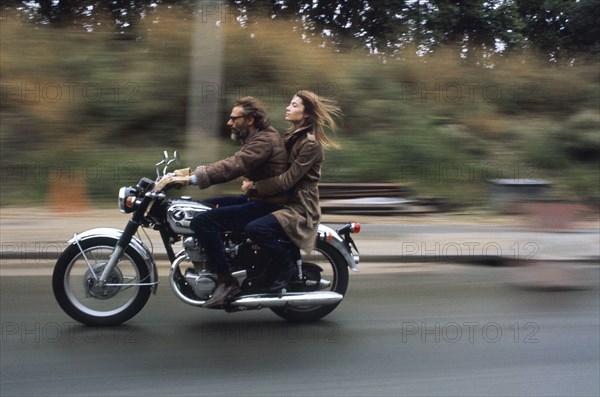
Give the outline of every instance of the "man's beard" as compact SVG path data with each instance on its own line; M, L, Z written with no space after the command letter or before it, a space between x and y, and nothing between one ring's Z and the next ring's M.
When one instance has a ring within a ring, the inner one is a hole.
M248 135L248 131L246 126L238 126L240 127L235 127L231 129L231 139L235 141L239 141L238 140L243 142Z

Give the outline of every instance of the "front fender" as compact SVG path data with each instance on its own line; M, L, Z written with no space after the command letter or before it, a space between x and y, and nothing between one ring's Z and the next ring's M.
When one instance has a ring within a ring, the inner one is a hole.
M114 239L116 244L124 230L113 228L94 228L75 235L67 242L70 244L74 244L78 241L84 241L91 238L102 237ZM133 236L131 240L130 245L143 259L148 269L151 279L151 283L157 283L158 277L157 267L149 250L137 236ZM156 284L152 288L153 292L156 293Z
M358 255L353 255L351 251L347 248L342 237L333 229L325 225L319 224L317 234L317 238L322 240L336 248L344 257L348 265L352 271L357 272L358 270L358 263L359 259Z

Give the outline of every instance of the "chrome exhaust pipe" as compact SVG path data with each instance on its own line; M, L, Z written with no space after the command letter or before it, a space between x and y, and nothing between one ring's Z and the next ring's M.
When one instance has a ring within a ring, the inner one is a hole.
M231 306L249 309L255 309L290 306L294 307L301 306L308 306L334 304L341 302L343 298L341 294L329 291L314 291L316 292L300 293L270 294L259 294L242 296L230 302L229 305Z
M261 294L243 295L228 303L226 306L237 308L242 310L247 309L257 309L274 307L297 306L309 306L333 304L339 303L343 299L343 295L330 291L315 291L304 293L289 293L279 294L275 293L267 294ZM177 283L175 275L180 270L178 268L186 259L185 255L181 255L171 264L169 275L169 282L173 291L177 297L182 301L193 306L202 307L206 301L198 297L191 297L184 294L180 289ZM238 279L241 285L246 276L246 271L232 273ZM331 283L326 280L321 280L319 284L321 288L328 288Z

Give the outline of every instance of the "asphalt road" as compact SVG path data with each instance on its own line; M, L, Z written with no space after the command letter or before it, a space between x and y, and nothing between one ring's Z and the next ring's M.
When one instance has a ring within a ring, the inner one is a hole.
M0 396L38 395L143 396L192 395L315 396L482 395L591 396L600 394L600 306L598 266L581 269L596 286L568 290L528 289L515 282L514 269L439 264L389 271L352 274L348 296L337 310L318 324L290 325L267 310L231 314L194 308L177 301L164 282L141 313L124 326L113 328L88 328L76 324L60 311L52 296L49 277L0 277L1 327Z

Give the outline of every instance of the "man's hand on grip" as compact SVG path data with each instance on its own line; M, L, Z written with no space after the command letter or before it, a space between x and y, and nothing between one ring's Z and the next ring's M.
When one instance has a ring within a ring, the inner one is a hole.
M185 187L191 185L191 176L178 176L174 173L164 175L161 179L156 185L155 190L157 192L165 190L168 187Z

